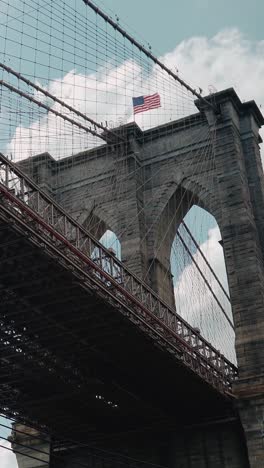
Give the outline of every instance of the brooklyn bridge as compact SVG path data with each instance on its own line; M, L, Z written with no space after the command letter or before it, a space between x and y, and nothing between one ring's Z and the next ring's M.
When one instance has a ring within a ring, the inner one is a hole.
M10 440L19 468L132 467L261 468L264 464L264 182L260 151L260 130L264 119L255 101L242 102L233 88L203 94L201 89L192 87L111 17L89 0L80 0L76 8L68 1L51 2L19 0L17 6L6 4L7 23L2 29L0 96L1 110L0 194L0 288L1 292L0 363L1 429L12 426L12 434L1 439ZM212 227L222 235L217 244L227 276L226 283L219 275L203 247Z

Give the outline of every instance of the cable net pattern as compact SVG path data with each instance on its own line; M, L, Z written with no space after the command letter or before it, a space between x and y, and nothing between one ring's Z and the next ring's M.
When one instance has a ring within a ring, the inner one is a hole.
M73 119L83 125L86 121L74 111L79 111L109 129L133 121L132 97L151 94L158 92L161 97L161 108L138 115L136 119L141 128L149 128L187 115L195 111L193 95L171 77L116 31L105 21L80 0L71 1L45 2L41 0L19 0L15 2L4 0L1 4L2 21L0 27L1 42L0 51L0 63L13 70L74 108L73 112L54 102L40 91L25 83L0 65L1 79L1 124L2 130L1 151L17 160L47 151L57 158L72 154L100 143L101 139L94 138L89 133L30 101L4 86L3 81L8 83L28 96L33 97L55 110Z
M187 130L201 118L195 105L197 93L184 85L152 59L148 46L142 48L122 34L83 0L15 0L1 0L0 11L0 153L17 164L26 158L32 175L34 174L35 156L48 153L57 161L64 161L58 170L57 179L63 180L63 170L72 165L77 153L93 150L93 158L99 160L102 148L109 156L109 171L112 175L104 197L111 199L110 194L115 193L115 200L122 203L127 179L138 174L139 170L128 166L125 126L134 121L143 131L160 126L160 135L164 135L163 124L182 119L182 126ZM111 240L108 226L92 214L86 227L94 235L88 261L96 280L104 279L106 287L110 288L112 281L120 290L119 275L121 270L126 277L125 291L142 296L149 306L161 308L160 317L168 317L180 330L184 343L196 347L195 353L201 354L203 360L213 353L213 381L217 380L219 372L224 374L224 387L229 389L232 379L236 377L236 369L223 355L235 364L234 338L229 298L223 291L199 250L200 240L196 243L182 224L178 226L177 234L172 246L171 260L166 271L175 275L176 310L191 326L180 320L148 287L142 286L139 280L122 268L122 263L118 261L115 254L122 259L122 241L133 226L134 219L130 220L122 232ZM198 153L193 172L214 167L214 142L211 129L204 127L195 134L193 145L204 142L203 147ZM29 193L24 194L21 182L13 170L6 176L4 168L9 165L4 162L1 171L1 185L6 186L11 194L27 204ZM133 116L132 97L148 96L159 92L162 107ZM159 177L158 172L143 176L140 187L151 187L151 194L144 206L153 205L160 194L153 187L155 178ZM153 260L142 280L148 283L153 262L159 257L166 235L165 231L155 249ZM180 212L185 199L184 194L172 213L168 210L168 229ZM206 221L198 214L189 226L191 230L206 229ZM183 290L182 278L184 270L190 281L185 280L186 292L183 300L178 299ZM123 159L118 161L113 155L117 147L122 147ZM195 314L193 306L194 289L196 303L199 303L199 313ZM76 232L66 234L77 243ZM50 222L49 212L44 213L45 222ZM102 248L97 242L100 238L107 248ZM65 237L62 225L55 225ZM197 363L191 351L189 360ZM185 187L186 193L191 185L187 180ZM81 209L83 200L77 199ZM195 114L191 120L185 117ZM190 207L194 204L194 200L190 200Z

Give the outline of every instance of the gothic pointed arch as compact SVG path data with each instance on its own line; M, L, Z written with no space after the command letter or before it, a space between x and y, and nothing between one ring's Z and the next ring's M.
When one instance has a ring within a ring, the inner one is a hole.
M177 313L180 315L198 331L222 353L235 363L236 359L235 352L235 335L233 325L232 311L230 299L225 261L220 230L215 218L202 208L194 204L187 213L178 228L171 247L170 258L170 265L173 282L173 289Z
M170 259L171 247L178 228L184 218L194 204L210 211L217 212L217 198L210 188L206 187L199 183L194 179L182 179L180 184L176 180L172 181L165 187L159 199L159 203L153 208L150 214L148 223L150 224L148 239L148 256L149 260L148 275L148 280L157 293L168 302L171 306L175 307L175 303L173 291L173 282L170 264ZM152 218L155 221L151 224Z

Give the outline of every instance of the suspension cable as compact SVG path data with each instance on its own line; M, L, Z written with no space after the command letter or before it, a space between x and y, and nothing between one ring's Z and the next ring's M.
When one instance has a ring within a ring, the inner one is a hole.
M190 92L200 100L202 100L206 105L206 106L211 108L212 110L217 111L216 107L193 88L189 85L169 68L154 55L142 45L128 33L127 33L125 29L121 28L118 23L114 21L90 0L83 0L83 2L115 29L117 31L133 45L136 47L149 58L157 65L163 70L167 72L174 80L178 82Z
M0 86L6 87L6 88L15 93L35 104L43 108L49 112L52 113L66 121L70 122L71 124L76 126L88 133L92 134L94 136L104 140L105 141L107 141L105 136L100 134L88 127L83 125L80 123L55 110L38 100L37 100L28 94L11 85L3 80L0 80Z
M69 110L90 123L91 124L104 132L109 136L113 136L117 139L124 141L125 140L114 132L108 129L108 128L97 122L83 113L79 111L70 105L66 103L38 85L26 78L21 73L17 72L11 68L0 62L0 67L17 78L47 97L52 99L53 101L58 103ZM110 140L104 137L106 136L102 136L97 134L95 135L108 141Z
M188 227L184 221L185 220L182 220L182 224L190 237L195 246L201 255L206 264L213 275L218 284L227 298L230 303L230 298L228 294L217 275L205 256L195 238Z
M210 285L207 279L200 268L198 264L194 258L190 250L180 233L178 231L177 235L179 238L185 249L190 256L195 265L202 277L214 298L224 315L229 324L234 331L235 329L235 328L232 322L228 316L222 305L218 299L216 295Z

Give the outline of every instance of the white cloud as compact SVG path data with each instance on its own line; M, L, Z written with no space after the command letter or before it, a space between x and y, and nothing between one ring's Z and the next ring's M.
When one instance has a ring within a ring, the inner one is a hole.
M216 89L220 90L225 88L234 87L242 100L256 99L257 104L264 104L264 90L262 77L264 73L264 41L254 41L247 39L237 28L221 30L220 32L211 38L203 37L193 37L180 43L173 51L165 55L164 59L167 65L172 66L176 65L183 73L185 79L203 88L205 93L208 92L208 85L213 85Z
M6 441L1 441L0 444L5 447L0 447L0 467L3 468L17 468L17 464L15 455L9 450L7 449L10 448L10 443Z
M228 88L233 87L236 91L242 102L254 99L263 113L264 105L264 88L263 84L264 68L264 40L258 41L254 41L249 39L236 28L222 30L211 38L203 37L193 37L183 41L171 52L165 55L163 59L168 66L172 68L176 66L183 73L183 77L188 83L192 83L195 88L202 87L204 95L209 94L211 86L218 91ZM264 128L260 132L264 140Z
M130 59L114 67L111 62L102 67L97 75L92 73L86 76L71 70L60 80L52 81L48 90L82 112L100 122L107 122L109 126L114 126L133 120L132 112L131 97L142 94L150 94L157 91L161 94L162 108L157 110L136 116L136 121L144 128L157 125L194 111L191 101L186 100L179 88L166 81L168 77L155 66L147 77L146 70L138 63ZM262 78L264 74L264 41L251 41L236 29L227 29L220 32L211 38L203 37L194 37L183 41L171 52L160 58L172 69L178 68L187 82L194 82L194 88L200 86L204 91L207 95L211 84L218 90L233 86L242 100L256 99L257 104L264 104L264 88L262 82ZM49 151L56 157L61 157L95 145L95 140L82 131L67 129L63 123L53 115L45 116L35 120L29 127L19 125L12 140L7 147L7 152L24 157L44 151ZM52 108L60 111L61 107L56 103ZM75 119L80 120L75 116L69 115ZM36 98L41 98L38 92Z

